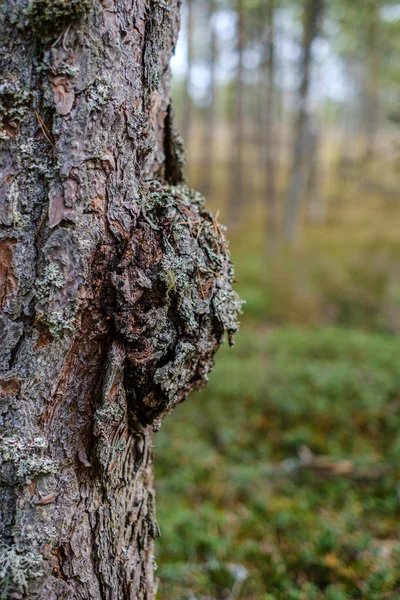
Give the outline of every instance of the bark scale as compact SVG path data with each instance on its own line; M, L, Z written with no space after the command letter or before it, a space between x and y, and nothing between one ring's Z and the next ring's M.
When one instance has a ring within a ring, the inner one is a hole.
M99 600L155 599L153 539L158 535L154 504L151 432L190 389L203 385L225 330L234 333L239 302L230 288L232 271L220 225L203 209L201 200L182 184L182 146L176 132L170 100L169 60L179 31L179 1L135 0L8 0L1 6L0 43L0 224L0 381L1 403L0 464L0 598Z

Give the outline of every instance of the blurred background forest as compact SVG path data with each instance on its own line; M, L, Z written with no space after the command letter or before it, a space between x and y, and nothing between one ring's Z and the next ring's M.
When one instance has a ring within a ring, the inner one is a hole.
M208 388L181 405L155 438L158 514L162 535L156 546L160 580L159 598L163 600L374 600L400 600L400 2L381 0L185 0L182 10L182 31L173 63L175 110L188 152L188 181L206 195L209 208L228 226L239 294L246 302L236 346L220 350Z

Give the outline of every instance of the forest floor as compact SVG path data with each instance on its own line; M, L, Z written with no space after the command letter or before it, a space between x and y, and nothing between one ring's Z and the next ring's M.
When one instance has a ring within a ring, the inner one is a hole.
M280 250L273 264L265 258L260 215L247 218L246 231L234 233L231 245L240 295L247 301L235 348L222 347L207 389L190 398L173 412L155 439L158 519L163 537L156 543L160 600L346 600L398 600L400 596L400 338L400 270L400 199L380 194L373 188L359 192L352 204L331 199L328 221L324 226L308 227L296 251Z

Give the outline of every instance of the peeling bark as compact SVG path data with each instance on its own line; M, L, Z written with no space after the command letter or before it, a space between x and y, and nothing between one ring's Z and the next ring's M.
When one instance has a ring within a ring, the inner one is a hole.
M225 331L233 335L240 303L230 286L233 274L226 243L220 226L204 208L200 197L183 185L183 149L175 127L171 103L169 62L179 30L179 1L133 0L8 0L3 3L0 30L0 167L0 356L1 427L0 440L0 598L125 600L155 598L153 542L158 533L154 504L151 432L188 391L204 384Z

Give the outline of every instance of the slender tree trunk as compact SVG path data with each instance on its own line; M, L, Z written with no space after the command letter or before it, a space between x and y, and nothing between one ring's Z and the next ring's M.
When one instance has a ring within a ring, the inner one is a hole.
M357 98L357 103L349 102L343 109L342 117L339 154L338 161L337 177L340 185L340 193L336 200L344 203L350 199L354 192L354 185L359 174L360 160L359 151L360 129L361 125L360 120L360 112L358 104L358 98L362 95L361 90L362 66L356 56L346 56L346 74L347 84L352 94Z
M244 133L244 73L243 56L245 40L245 25L244 0L236 0L236 8L238 19L236 48L238 59L235 90L234 105L234 139L232 149L232 191L230 216L233 223L237 224L241 216L243 206L244 194L243 159Z
M323 111L322 114L316 115L309 119L308 134L308 142L306 166L306 178L305 193L307 205L307 217L310 222L316 224L321 224L325 220L327 207L324 191L323 180L329 175L326 171L324 175L324 166L321 153L321 130L329 136L329 120L327 111ZM322 77L321 66L319 66L315 77Z
M305 172L306 148L308 131L309 109L309 97L312 43L317 35L323 7L323 0L305 0L304 7L304 28L302 48L301 71L301 83L299 92L297 117L295 127L291 176L288 192L286 211L285 238L287 242L292 243L296 241L301 213L301 203L304 191L305 179Z
M263 135L263 149L265 182L266 206L267 221L266 224L267 246L267 255L270 256L274 253L276 246L279 225L278 202L276 190L276 165L275 154L276 150L275 127L275 55L274 22L275 0L268 0L265 7L266 13L266 22L264 34L265 62L265 81L266 85L265 102L262 127Z
M286 105L285 100L286 96L285 92L279 84L279 72L281 68L276 61L275 69L278 82L275 91L275 131L275 147L274 151L275 163L275 184L278 200L280 196L279 189L280 189L279 178L281 169L285 164L287 150L286 145ZM281 225L279 225L278 238L281 234ZM279 200L278 212L281 210L281 201Z
M202 192L206 195L211 194L214 156L214 141L216 122L216 78L217 56L217 33L213 17L215 10L215 0L208 0L208 21L210 25L210 47L209 56L210 72L209 95L209 102L206 114L206 120L204 126L204 139L202 161L202 173L201 178Z
M169 61L179 29L179 1L119 0L60 2L9 0L3 2L0 29L0 163L0 381L1 403L0 460L0 571L2 598L53 600L154 600L156 592L153 541L158 534L154 505L151 431L158 428L162 417L193 388L204 383L224 329L233 333L238 302L229 288L230 266L220 230L193 194L182 185L182 148L175 130L170 95Z
M324 223L326 216L326 204L322 186L322 180L323 166L320 159L320 139L316 126L315 129L310 129L309 134L310 139L308 152L309 156L306 188L307 206L307 212L308 220L312 223L317 224Z
M379 120L379 81L380 59L379 37L380 29L380 8L381 4L380 0L367 0L366 5L366 16L367 20L365 45L366 49L366 59L363 96L363 122L364 144L363 161L365 165L374 157Z
M193 0L186 0L187 12L187 27L186 31L187 35L187 60L185 82L185 95L183 127L183 136L185 144L189 147L189 139L192 122L193 103L189 92L192 69L193 57L193 32L194 28L193 7Z

